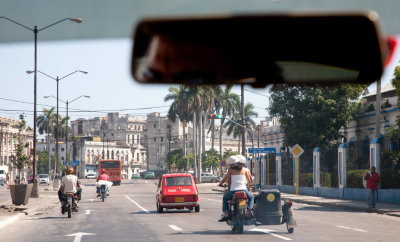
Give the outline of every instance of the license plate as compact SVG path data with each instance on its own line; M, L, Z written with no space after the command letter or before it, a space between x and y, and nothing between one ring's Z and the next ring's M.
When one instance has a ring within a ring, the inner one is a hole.
M184 202L184 197L176 197L175 200L175 202Z
M247 202L243 199L239 199L239 206L244 206L246 203Z

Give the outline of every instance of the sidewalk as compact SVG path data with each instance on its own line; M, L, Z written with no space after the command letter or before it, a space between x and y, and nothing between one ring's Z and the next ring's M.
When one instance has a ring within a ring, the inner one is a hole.
M294 202L308 204L313 205L324 206L339 207L345 209L356 211L375 213L383 214L393 216L400 217L400 204L377 203L377 208L373 209L374 208L368 208L366 201L348 200L335 199L329 198L312 196L291 194L287 193L281 193L281 199L288 199ZM212 191L224 192L224 188L212 188Z
M39 198L29 198L28 204L24 205L19 205L19 206L12 204L11 197L6 201L0 202L0 230L4 229L6 226L15 222L27 215L37 215L46 212L46 211L59 203L58 198L57 192L51 187L47 187L39 190Z

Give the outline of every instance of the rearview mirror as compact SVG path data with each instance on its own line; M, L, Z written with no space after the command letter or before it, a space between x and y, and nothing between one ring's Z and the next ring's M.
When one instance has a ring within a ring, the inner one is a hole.
M145 19L138 24L135 31L131 67L133 78L142 83L206 84L225 84L246 83L261 87L276 83L311 84L329 84L355 82L370 83L381 77L387 48L378 28L378 15L374 12L340 14L330 13L301 13L243 16L200 17L173 19Z

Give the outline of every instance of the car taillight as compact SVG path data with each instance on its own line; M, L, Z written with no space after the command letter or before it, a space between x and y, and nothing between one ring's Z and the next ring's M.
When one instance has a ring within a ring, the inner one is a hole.
M292 205L292 201L288 201L287 203L288 207L291 207Z
M197 201L198 199L198 195L196 193L194 196L194 201Z

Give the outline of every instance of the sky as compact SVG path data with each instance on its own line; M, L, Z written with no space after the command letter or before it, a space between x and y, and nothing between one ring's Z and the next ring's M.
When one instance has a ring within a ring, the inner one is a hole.
M66 116L66 104L61 101L69 101L69 111L70 120L106 116L107 112L118 112L135 116L143 116L152 112L160 112L164 117L167 113L170 104L163 101L168 92L169 85L142 84L135 82L130 73L130 58L132 47L132 39L104 39L61 41L39 41L37 49L37 69L54 78L59 77L59 112L62 116ZM0 115L17 119L20 113L25 113L28 125L33 126L34 75L25 72L34 69L34 43L23 43L14 43L0 44ZM44 96L56 96L57 85L56 81L38 72L37 77L37 116L41 115L43 107L48 108L56 105L56 98L44 98ZM265 109L268 105L268 89L254 89L249 86L245 86L245 102L251 102L255 107L255 111L259 114L255 121L264 120L268 115ZM61 78L77 70L85 70L88 74L78 72L62 79ZM236 86L232 91L240 95L240 86ZM70 102L81 95L87 95L91 98L80 98L74 101Z

